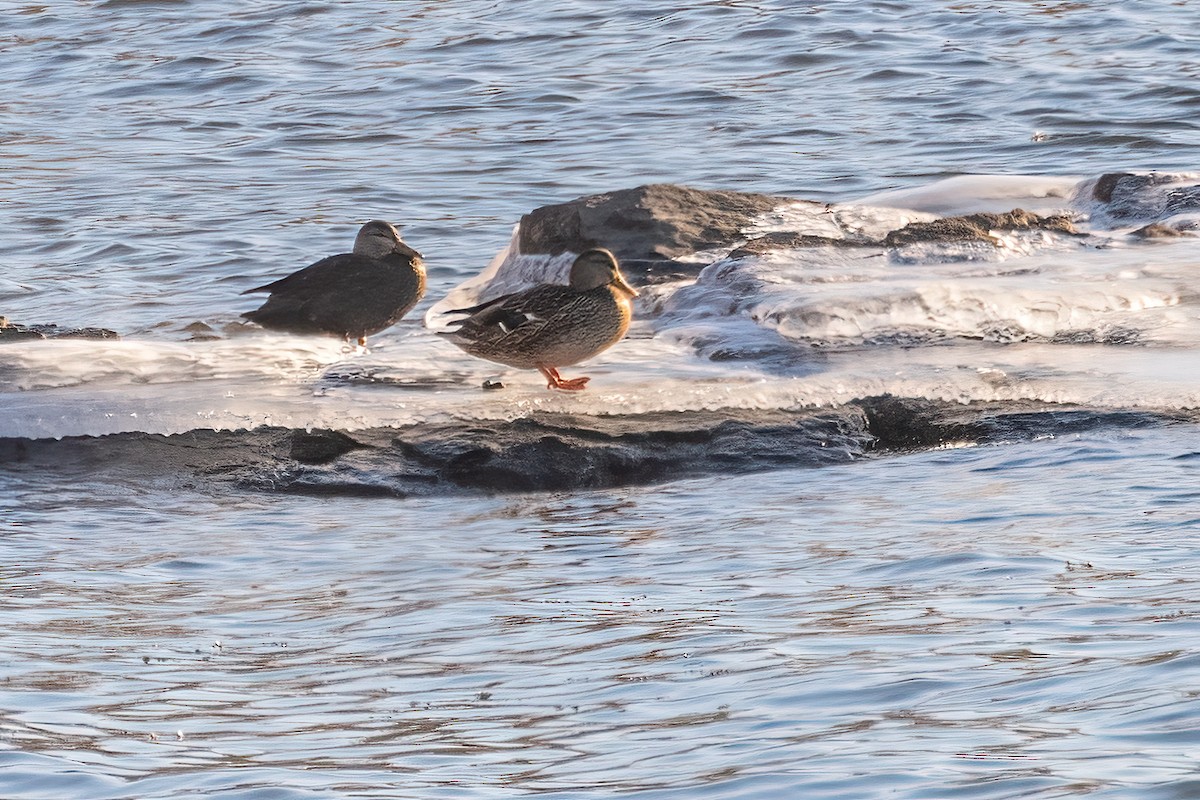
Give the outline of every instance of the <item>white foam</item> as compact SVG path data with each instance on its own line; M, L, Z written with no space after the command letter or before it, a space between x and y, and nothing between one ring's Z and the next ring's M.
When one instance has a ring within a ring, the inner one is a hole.
M1018 208L1042 214L1068 210L1081 180L1079 176L962 175L937 181L923 186L879 192L859 199L856 204L883 206L926 212L942 216L960 215L981 212L1003 212Z
M1197 248L1191 239L1164 247L1142 244L1083 251L1076 242L1023 252L1021 247L985 245L1004 254L974 261L924 259L909 263L862 255L858 249L818 249L771 253L759 258L720 262L705 269L695 286L679 290L662 305L665 313L659 327L670 327L700 319L738 314L747 316L793 339L817 343L851 343L891 336L912 336L930 341L956 337L1012 341L1062 338L1189 347L1200 338L1200 330L1190 309L1197 291L1194 263Z
M318 374L321 368L353 353L355 349L334 338L290 336L266 333L261 335L190 342L128 339L120 340L62 339L22 341L0 347L0 391L38 391L75 386L92 387L186 383L208 380L237 380L300 381Z
M925 222L937 219L937 215L904 208L888 207L881 204L820 204L803 201L798 201L757 216L742 231L747 240L773 232L786 232L850 241L879 241L890 231L901 228L913 222ZM727 250L722 256L729 255Z

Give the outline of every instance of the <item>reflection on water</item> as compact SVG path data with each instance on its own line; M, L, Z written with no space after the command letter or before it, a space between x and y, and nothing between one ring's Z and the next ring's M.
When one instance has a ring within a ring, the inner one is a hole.
M380 501L181 496L156 508L113 487L79 486L56 498L38 497L36 477L8 473L3 523L3 735L6 794L25 797L314 796L494 796L531 791L574 798L640 790L651 796L768 797L935 796L1185 796L1200 709L1194 697L1199 572L1192 544L1200 432L1182 427L1076 440L938 452L847 466L568 496Z

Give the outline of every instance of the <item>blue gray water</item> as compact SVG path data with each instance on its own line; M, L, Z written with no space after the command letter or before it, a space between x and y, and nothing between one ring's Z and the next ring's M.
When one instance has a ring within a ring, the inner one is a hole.
M234 276L272 272L345 247L359 221L379 216L404 223L406 236L427 253L433 280L471 275L495 253L520 215L543 204L654 180L840 200L962 173L1091 174L1121 169L1194 170L1200 88L1194 8L1166 1L1100 5L985 3L752 3L444 2L355 5L268 2L208 3L114 1L9 8L4 21L4 214L0 245L6 261L0 299L29 317L130 329L228 308Z
M1181 424L872 458L841 466L592 492L396 499L310 498L182 485L82 464L52 473L12 464L0 474L0 798L614 797L680 798L1197 797L1198 664L1197 428ZM310 379L345 355L333 344L184 342L186 325L227 323L248 307L237 292L345 248L364 219L392 219L427 257L431 304L501 251L521 214L543 204L654 181L846 201L966 174L1045 176L1064 182L1120 170L1195 171L1200 134L1200 15L1190 2L1045 3L449 2L356 4L111 0L0 9L0 312L17 321L113 327L122 343L11 350L0 376L0 436L28 437L274 422L355 427L419 421L480 406L476 370L425 393L360 395ZM663 337L635 339L604 354L587 399L552 397L533 382L492 398L486 408L685 409L737 401L754 408L833 403L848 386L946 399L1061 399L1114 409L1141 399L1177 413L1194 409L1199 332L1194 244L1037 256L1010 275L987 275L976 298L1029 301L1103 330L1133 325L1152 347L980 343L855 353L854 369L801 379L681 357ZM447 363L413 315L360 357L370 368L433 375ZM918 275L954 298L953 265ZM992 324L948 312L940 326ZM778 303L809 302L803 285ZM1090 281L1109 294L1081 300Z

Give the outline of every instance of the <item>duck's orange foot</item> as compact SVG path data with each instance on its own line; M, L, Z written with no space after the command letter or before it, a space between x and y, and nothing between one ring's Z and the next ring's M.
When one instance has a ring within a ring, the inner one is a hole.
M552 387L563 390L574 391L584 390L590 378L586 376L570 379L561 379L556 387Z
M539 371L548 380L547 388L552 389L558 389L570 391L579 391L585 389L586 385L590 378L585 376L571 379L563 379L554 367L538 366Z

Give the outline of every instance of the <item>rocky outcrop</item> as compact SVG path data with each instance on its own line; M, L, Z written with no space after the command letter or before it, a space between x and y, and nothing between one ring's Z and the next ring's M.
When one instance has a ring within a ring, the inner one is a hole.
M999 240L992 233L996 231L1029 231L1040 230L1076 236L1080 235L1070 218L1062 215L1044 216L1018 209L1003 213L978 213L969 215L945 217L927 222L913 222L889 232L881 240L872 240L859 237L834 237L792 232L773 232L752 239L731 251L729 258L736 259L760 255L774 251L827 247L842 248L855 247L896 248L914 244L944 244L964 242L979 242L1000 246Z
M1189 235L1180 230L1162 223L1152 223L1133 231L1130 236L1142 239L1167 239L1183 237Z
M640 282L695 271L695 266L680 265L675 259L697 251L730 247L744 239L743 230L755 217L794 200L769 195L717 190L703 190L668 184L653 184L574 199L565 203L543 206L522 217L519 232L520 253L556 255L566 252L577 253L598 245L614 251L627 275Z
M509 421L478 420L409 427L347 431L263 428L247 431L198 431L170 436L139 433L54 440L0 439L0 468L114 472L141 483L232 485L261 491L360 496L564 490L654 483L704 474L734 474L782 468L817 467L892 452L1065 434L1103 426L1133 427L1160 424L1167 419L1148 413L1109 413L1041 404L971 405L884 396L862 399L839 408L817 411L715 410L602 417L539 413Z
M653 184L575 199L565 203L540 207L521 218L520 252L556 255L565 252L578 252L594 246L606 246L621 259L671 259L697 251L727 246L743 238L742 230L757 216L793 200L781 197L732 191L704 190L669 184Z
M12 323L5 317L0 317L0 343L33 340L72 338L101 339L116 339L120 338L116 332L107 329L91 327L83 328L64 328L54 324L24 325Z
M777 231L755 236L746 233L773 212L807 206L836 222L838 207L777 196L731 191L704 190L675 185L655 184L574 199L568 202L540 207L522 217L518 235L519 250L524 255L574 253L600 245L615 252L625 272L638 283L697 274L705 262L677 260L697 252L731 250L731 258L743 258L779 250L824 247L900 247L915 243L951 243L971 241L999 244L992 232L1041 230L1078 236L1070 218L1063 216L1044 216L1018 209L1003 213L981 213L908 224L873 240L847 230L840 236L798 231Z
M1090 183L1090 192L1086 192L1090 199L1100 205L1100 211L1115 221L1160 220L1178 214L1200 212L1200 187L1194 175L1182 175L1166 173L1137 174L1133 173L1107 173Z
M946 217L930 222L913 222L898 230L889 232L882 243L889 247L899 247L919 243L941 243L974 241L999 244L992 231L1018 231L1041 230L1073 235L1079 235L1070 218L1065 216L1042 216L1019 208L1005 213L979 213L967 215Z
M848 247L881 246L879 242L864 241L856 239L831 237L793 232L773 232L751 239L730 253L729 258L738 259L766 254L773 251L802 249L822 247L832 247L843 248Z

